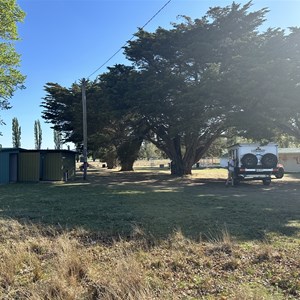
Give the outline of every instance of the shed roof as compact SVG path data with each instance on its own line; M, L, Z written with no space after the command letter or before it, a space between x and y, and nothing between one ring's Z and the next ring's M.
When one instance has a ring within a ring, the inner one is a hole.
M21 149L21 152L32 152L49 153L71 153L76 154L76 151L64 149Z
M15 148L0 148L0 152L33 152L50 153L71 153L75 154L77 152L73 150L61 149L42 149L36 150L38 149L33 149Z
M1 148L0 146L0 151L3 152L9 152L22 151L26 149L20 148L12 148L14 147L10 148Z

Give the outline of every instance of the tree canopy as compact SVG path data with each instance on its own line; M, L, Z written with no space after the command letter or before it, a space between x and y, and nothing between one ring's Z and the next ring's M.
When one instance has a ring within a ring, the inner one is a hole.
M25 15L24 13L17 4L15 0L7 0L5 1L0 1L0 109L10 109L9 100L13 94L16 89L23 87L23 83L25 78L18 69L20 62L20 55L15 51L14 42L19 39L17 31L17 23L23 20Z
M248 12L252 2L242 5L234 3L224 8L219 7L211 8L203 18L194 20L185 17L182 23L173 25L171 31L159 27L154 33L138 30L135 40L130 41L125 50L128 59L135 64L144 79L137 99L141 113L145 116L152 133L149 138L157 147L165 152L173 162L173 172L178 175L189 174L193 164L200 159L214 140L233 128L241 135L258 139L271 138L277 125L288 120L292 111L299 111L299 38L299 29L293 28L289 34L280 29L270 29L261 33L258 27L263 23L267 9L262 9L255 12Z
M115 161L118 158L124 171L128 171L133 169L133 163L137 159L140 147L145 136L146 128L143 126L141 117L132 109L131 103L134 92L134 81L137 74L132 67L121 65L116 65L100 76L93 82L87 82L86 90L88 102L87 109L88 129L88 145L89 153L94 156L100 155L107 160ZM82 143L82 109L80 84L75 83L69 89L53 83L47 83L45 87L46 95L41 105L44 109L43 113L43 117L47 122L52 123L54 129L64 134L64 140L68 142L74 142L80 150Z
M300 32L299 28L292 28L288 31L276 28L259 31L267 12L266 8L256 11L250 11L251 2L244 5L233 3L229 6L211 8L202 18L193 20L188 17L182 17L182 23L173 24L171 29L158 28L154 33L140 29L135 35L135 39L129 41L124 50L126 57L132 62L132 66L117 65L110 68L87 87L90 129L89 134L92 147L99 148L101 144L114 145L120 158L128 161L134 159L143 139L150 141L170 158L172 174L179 175L190 174L193 165L207 152L209 148L219 137L233 132L247 138L268 140L273 138L280 131L290 130L299 133L300 54L299 48ZM54 124L54 128L65 132L68 138L82 140L80 128L82 120L78 119L80 86L75 84L69 90L54 84L47 84L46 89L47 94L43 103L45 119Z

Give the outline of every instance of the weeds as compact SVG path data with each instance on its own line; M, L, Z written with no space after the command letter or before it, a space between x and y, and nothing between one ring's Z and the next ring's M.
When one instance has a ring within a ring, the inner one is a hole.
M234 242L227 229L207 242L195 242L185 237L180 231L176 231L165 241L154 241L152 236L147 242L147 236L140 228L135 228L129 240L120 239L109 245L88 238L88 233L81 230L68 232L54 232L49 229L42 230L32 225L22 225L15 221L1 221L0 264L0 299L21 299L42 300L62 299L66 300L87 299L121 300L190 299L243 299L247 300L282 299L298 299L300 295L299 274L300 265L299 242L284 240L276 243L276 248L270 243L254 243L244 246ZM82 240L83 235L87 238Z

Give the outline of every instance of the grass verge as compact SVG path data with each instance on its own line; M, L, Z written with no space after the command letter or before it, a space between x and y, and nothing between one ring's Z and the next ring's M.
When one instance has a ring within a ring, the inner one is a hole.
M299 200L299 179L291 176L282 181L275 181L269 188L254 182L241 184L238 188L225 188L224 183L225 173L221 170L198 171L193 177L175 178L163 173L141 172L125 174L94 169L89 171L88 180L84 181L79 178L71 183L17 184L0 186L0 299L68 299L202 299L300 299L299 232L300 217Z
M15 221L1 221L0 260L0 299L62 299L66 300L85 299L145 299L149 300L162 299L262 299L300 299L299 264L300 259L299 240L280 238L268 243L255 242L241 243L233 242L228 232L210 242L196 242L183 236L178 230L161 242L151 240L138 228L133 232L131 240L119 240L107 245L87 237L88 233L84 231L58 232L50 228L41 229L34 226L25 226Z

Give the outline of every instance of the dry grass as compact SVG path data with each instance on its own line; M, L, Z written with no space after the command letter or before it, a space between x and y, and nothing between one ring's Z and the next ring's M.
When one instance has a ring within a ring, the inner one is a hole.
M133 300L178 299L192 300L199 299L267 300L300 299L299 206L299 178L290 177L290 181L279 181L267 188L253 183L241 185L238 189L226 189L222 180L226 177L225 170L195 170L193 177L175 178L162 174L143 173L125 174L95 168L90 171L88 182L76 181L63 184L25 185L9 185L1 187L1 199L2 216L10 219L0 219L0 299L64 300L87 299ZM259 240L253 238L258 231L263 232ZM35 224L24 225L29 219ZM132 229L133 224L141 225ZM76 228L84 225L84 229Z
M300 299L300 265L299 240L274 240L272 244L270 242L260 243L256 242L240 244L234 242L227 231L207 242L196 242L188 239L178 230L166 240L159 242L146 236L139 228L135 228L130 240L119 240L109 244L104 244L90 237L86 231L79 230L68 232L59 232L49 228L41 228L31 225L22 225L15 221L2 220L0 224L1 237L0 244L0 299L59 299L64 300L87 299L127 300L184 299L237 299L252 300L275 299Z

